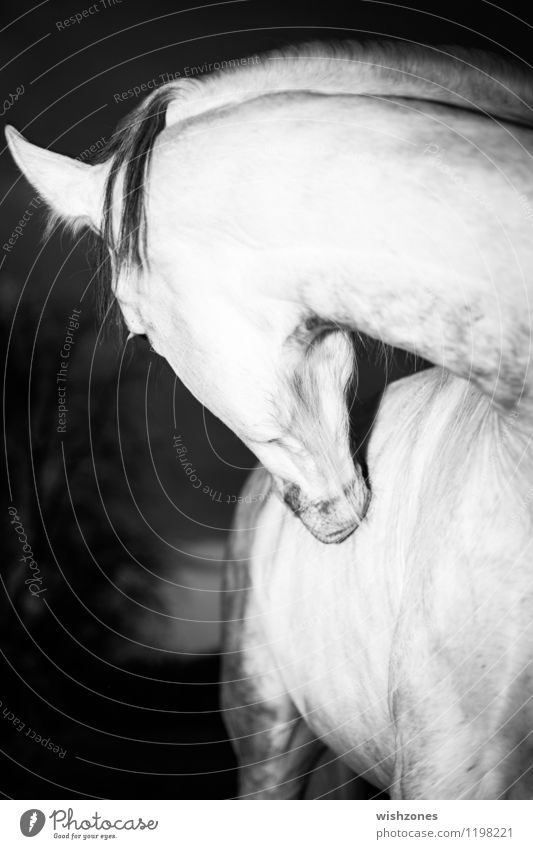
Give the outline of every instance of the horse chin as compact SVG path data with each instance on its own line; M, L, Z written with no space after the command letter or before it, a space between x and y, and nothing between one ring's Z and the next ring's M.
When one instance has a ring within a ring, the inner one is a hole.
M300 516L303 523L309 532L320 542L326 544L338 544L350 537L355 530L359 527L360 521L354 521L349 525L333 530L324 528L311 522L311 523L305 521L304 517Z
M359 527L365 516L371 500L371 493L361 475L358 475L352 483L345 488L342 496L330 499L307 501L299 490L295 491L295 487L286 487L284 494L284 499L311 534L319 541L325 544L338 544L345 540Z

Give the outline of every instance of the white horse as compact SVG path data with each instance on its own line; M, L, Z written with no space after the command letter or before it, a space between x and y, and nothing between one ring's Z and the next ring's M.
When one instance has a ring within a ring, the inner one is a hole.
M92 167L34 147L10 129L8 138L14 158L60 219L95 229L109 254L112 290L131 333L145 334L193 393L240 436L264 465L285 504L268 499L237 520L233 556L249 562L251 587L243 591L238 569L234 577L242 622L228 632L236 679L249 678L248 711L237 683L225 685L228 713L241 760L244 795L299 795L319 737L356 769L398 798L530 796L531 669L531 569L532 404L530 295L533 288L531 87L528 77L482 55L382 46L331 48L317 44L265 57L260 65L166 86L148 99L121 129L101 163ZM355 365L350 330L424 356L437 367L387 389L369 444L368 481L350 452L346 393ZM320 542L346 542L326 550ZM254 481L264 495L270 483Z

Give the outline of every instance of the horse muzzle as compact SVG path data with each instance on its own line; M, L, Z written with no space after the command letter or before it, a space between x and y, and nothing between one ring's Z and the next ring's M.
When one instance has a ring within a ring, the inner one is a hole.
M345 540L358 528L365 516L371 500L371 493L361 473L347 486L343 490L342 495L322 500L314 500L306 499L299 487L293 484L286 484L283 489L283 499L293 512L316 539L325 544L339 543Z

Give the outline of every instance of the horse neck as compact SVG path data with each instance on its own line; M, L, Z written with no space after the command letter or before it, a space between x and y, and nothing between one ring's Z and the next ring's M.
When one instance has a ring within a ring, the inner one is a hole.
M307 244L295 265L292 247L288 244L287 266L280 275L307 312L418 355L474 383L504 413L520 407L519 421L529 428L533 414L533 387L526 381L529 359L528 303L533 295L533 255L529 235L529 224L517 196L517 186L533 201L533 181L524 185L523 176L533 143L531 131L512 134L487 119L447 108L444 122L441 107L416 104L428 117L419 119L420 135L399 147L396 138L406 138L406 126L399 106L367 103L366 111L386 112L377 142L354 121L353 154L348 143L338 156L326 156L317 168L316 150L321 146L311 136L301 153L298 180L306 189L285 219L299 222L296 243ZM303 197L321 198L311 211L304 207ZM329 132L340 134L333 121ZM436 137L438 145L426 143ZM388 131L390 140L382 142Z
M228 116L231 125L239 110L251 110L242 116L264 118L266 108L279 109L292 121L298 109L304 119L315 116L314 129L294 145L295 134L279 135L277 167L273 150L264 166L269 198L276 179L281 200L276 210L288 235L276 259L276 268L256 269L266 288L278 287L282 300L290 288L290 301L300 301L304 313L362 332L385 343L412 352L472 382L504 413L521 408L515 422L530 426L533 415L533 388L527 376L531 328L528 321L533 260L528 220L518 203L518 186L533 206L533 181L525 180L533 147L531 130L511 128L469 111L442 104L445 79L463 102L485 103L502 116L513 100L503 83L476 85L473 77L459 83L448 64L426 79L414 78L415 70L429 74L429 63L392 74L387 98L387 68L345 71L305 62L288 64L281 76L277 67L207 81L196 101L180 101L176 107L183 118L202 113L205 122L221 128ZM356 110L366 110L380 131L365 135L364 121L357 122ZM243 231L247 230L250 205L258 201L246 196L241 209ZM380 98L338 95L341 84L348 95L379 92ZM428 102L427 95L440 91L440 104ZM249 173L260 176L256 161L249 161ZM343 121L328 115L344 108ZM260 243L263 233L256 231L251 238ZM299 96L281 96L296 87ZM233 92L233 106L227 102L230 87ZM175 127L177 144L182 129ZM294 244L302 246L295 257ZM338 144L343 131L345 145ZM293 144L291 160L287 145ZM416 102L401 101L416 96Z

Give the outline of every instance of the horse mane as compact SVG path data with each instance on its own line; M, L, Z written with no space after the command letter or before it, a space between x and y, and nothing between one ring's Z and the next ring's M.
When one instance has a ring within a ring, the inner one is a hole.
M435 102L476 112L497 120L533 126L533 76L517 64L511 63L497 55L474 49L454 47L432 47L386 41L325 43L316 41L282 49L244 60L227 62L225 68L196 78L182 79L168 83L147 97L118 127L95 161L112 163L106 183L101 233L97 238L97 293L101 316L112 317L122 330L124 325L112 291L112 278L123 266L142 267L146 244L145 187L155 140L167 125L183 123L211 111L277 92L300 91L333 94L355 94L388 98L409 98ZM119 177L122 181L122 204L119 227L112 219L112 204Z
M98 310L101 320L116 326L120 338L124 336L125 326L120 309L112 290L113 276L125 265L141 266L146 236L146 225L144 203L144 187L155 139L164 128L166 121L166 111L171 95L166 87L159 90L121 123L106 145L97 155L93 161L97 163L111 161L111 168L105 184L104 204L100 234L91 233L95 241L96 255L96 291ZM123 203L118 238L115 237L112 204L119 175L123 175Z
M211 109L238 103L250 98L276 92L301 90L333 94L354 94L396 97L407 97L435 101L476 111L504 120L533 124L533 87L531 74L520 66L497 55L480 50L453 46L423 46L399 42L374 40L366 42L347 41L326 43L315 41L253 57L246 65L234 65L195 79L179 80L169 84L178 101L175 111L176 119L187 119Z

